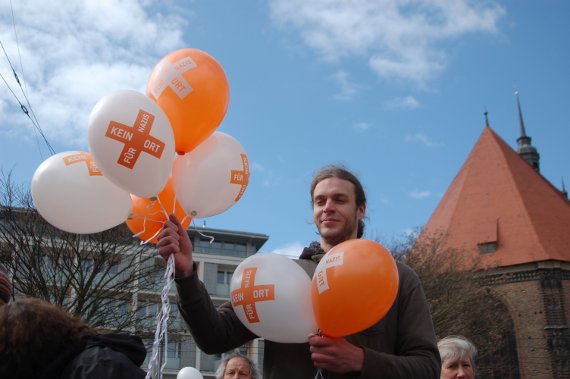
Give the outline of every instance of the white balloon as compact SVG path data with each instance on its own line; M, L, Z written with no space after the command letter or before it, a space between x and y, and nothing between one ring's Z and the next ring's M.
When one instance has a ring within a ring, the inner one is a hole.
M317 325L314 315L311 297L311 279L303 269L292 260L282 255L270 253L258 253L247 258L240 263L233 275L230 286L232 307L240 320L247 328L257 335L271 341L286 343L300 343L307 342L309 334L317 332Z
M89 148L96 163L107 177L118 186L135 195L146 198L156 195L163 189L170 176L175 155L174 135L167 116L159 106L143 94L132 90L123 90L108 95L99 100L90 114L88 136Z
M185 367L181 369L177 375L177 379L203 379L203 377L200 372L196 368L190 367Z
M212 216L223 212L235 204L244 193L249 181L249 165L244 149L236 139L227 134L220 132L214 132L211 136L190 152L176 157L172 170L173 184L178 199L183 209L194 218L202 218Z
M54 226L62 230L73 233L96 233L113 227L125 221L130 213L132 204L130 194L116 186L106 178L92 161L91 154L78 151L69 151L56 154L45 160L36 170L33 176L31 186L31 194L38 211L44 219Z

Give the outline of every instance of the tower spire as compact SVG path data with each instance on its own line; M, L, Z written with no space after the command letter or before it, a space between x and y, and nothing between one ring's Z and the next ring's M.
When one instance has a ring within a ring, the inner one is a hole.
M484 113L485 121L485 125L486 127L490 127L489 121L488 118L488 113L486 109Z
M515 93L517 104L519 120L520 134L520 138L527 137L525 128L524 123L519 97L519 93L520 94L518 90L516 90Z
M520 136L517 140L518 146L517 150L518 154L530 164L536 171L540 172L539 165L539 160L540 156L535 147L531 143L531 137L527 136L526 133L523 117L519 97L519 92L518 89L515 93L517 104L519 118Z

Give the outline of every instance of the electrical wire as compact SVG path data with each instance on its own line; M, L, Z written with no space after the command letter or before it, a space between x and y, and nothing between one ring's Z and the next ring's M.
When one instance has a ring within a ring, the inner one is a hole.
M32 107L28 97L27 92L24 88L8 54L1 40L0 41L0 45L8 62L16 81L26 101L26 106L16 94L2 73L0 71L0 76L12 94L18 104L19 104L22 111L30 120L48 148L51 154L55 154L55 151L49 142L41 127ZM12 19L14 31L16 38L16 44L18 51L21 69L23 75L23 67L19 45L12 2L11 0L10 1Z

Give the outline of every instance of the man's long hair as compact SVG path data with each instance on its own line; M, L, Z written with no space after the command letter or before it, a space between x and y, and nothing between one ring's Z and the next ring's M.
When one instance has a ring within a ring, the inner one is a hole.
M316 172L310 187L311 204L314 205L313 197L315 188L319 182L325 179L332 178L336 178L346 180L350 182L354 185L355 196L357 208L366 204L366 197L364 189L358 178L344 167L337 165L327 165ZM363 236L365 225L363 220L359 220L357 234L357 238L361 238Z

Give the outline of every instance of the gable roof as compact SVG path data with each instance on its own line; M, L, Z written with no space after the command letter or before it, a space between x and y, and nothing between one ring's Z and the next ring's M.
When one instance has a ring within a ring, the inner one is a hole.
M423 230L422 235L428 235L435 232L444 232L446 236L446 246L460 248L473 256L480 256L484 265L490 267L502 267L534 262L553 260L570 262L570 203L557 188L553 186L498 136L490 127L486 126L474 147Z

